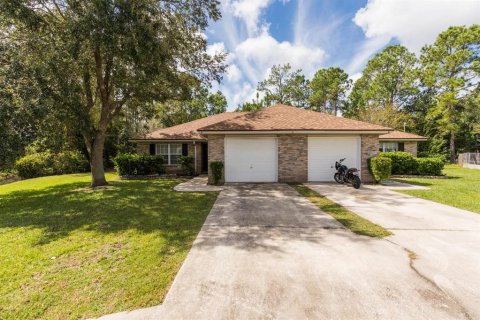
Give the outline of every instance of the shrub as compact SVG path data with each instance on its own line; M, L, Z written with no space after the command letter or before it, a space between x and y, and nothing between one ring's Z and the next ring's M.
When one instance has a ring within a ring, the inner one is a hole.
M390 158L384 157L374 157L368 159L369 170L373 176L375 183L377 183L382 180L388 179L390 177L392 169L392 161Z
M23 157L17 160L15 164L15 168L18 172L19 176L23 178L31 178L50 175L54 175L54 169L53 165L54 161L53 156L50 152L40 152L38 153L30 154Z
M88 162L80 152L76 151L66 151L55 154L48 151L43 152L39 152L27 155L21 158L16 161L15 168L18 172L19 176L23 178L31 178L59 174L67 174L79 172L84 172L88 170L89 166Z
M194 161L194 157L190 156L179 156L178 159L178 161L186 175L192 176L195 174Z
M222 178L223 173L223 169L224 165L222 161L214 161L210 163L210 167L212 171L212 175L214 182L215 185L218 185Z
M406 152L394 151L396 152L381 152L378 157L385 157L391 159L392 163L392 168L391 173L395 175L412 175L416 174L417 170L417 163L414 158L410 153Z
M164 161L163 157L159 156L151 155L127 154L118 154L113 160L117 172L120 176L139 175L143 175L160 174L164 172Z
M442 160L442 162L447 163L451 162L450 161L449 155L438 153L434 153L426 151L423 151L418 153L418 157L421 158L438 158Z
M84 155L77 151L65 151L54 155L53 162L53 169L55 174L67 174L80 172L84 172L89 170L89 164Z
M424 175L437 176L442 175L442 171L445 163L439 158L416 158L417 166L417 174L420 175Z

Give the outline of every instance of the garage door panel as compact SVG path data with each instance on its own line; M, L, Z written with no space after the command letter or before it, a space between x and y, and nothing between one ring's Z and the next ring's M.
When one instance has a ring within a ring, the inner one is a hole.
M225 178L226 182L277 182L277 146L276 139L272 137L252 138L225 137Z
M347 158L343 163L349 167L355 167L359 168L359 155L360 141L359 137L309 137L308 142L308 181L333 181L333 176L335 172L335 162L342 158Z

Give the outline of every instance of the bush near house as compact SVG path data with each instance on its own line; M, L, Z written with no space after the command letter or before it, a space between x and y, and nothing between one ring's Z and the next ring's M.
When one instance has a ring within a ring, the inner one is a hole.
M383 152L379 154L379 157L391 159L392 163L392 175L414 175L437 176L442 175L442 171L445 164L441 158L414 158L410 153L404 152Z
M80 152L76 151L66 151L55 154L47 151L27 155L17 160L15 164L15 168L21 178L31 178L43 176L65 174L84 172L87 171L89 167L88 162Z
M369 170L373 176L375 183L377 183L382 180L388 179L390 177L392 170L392 161L390 158L384 157L373 157L368 159Z
M440 159L446 164L450 162L449 155L447 154L436 153L432 153L427 151L420 151L422 152L418 152L418 158L436 158Z
M378 157L383 157L391 159L392 163L392 169L391 173L395 175L415 175L417 170L417 163L414 158L411 154L407 152L396 151L394 152L381 152Z
M214 184L217 185L219 184L222 178L222 173L224 165L222 161L214 161L210 163L210 167L212 171L213 181L214 179Z
M430 176L438 176L442 175L442 171L444 167L444 163L442 159L438 158L418 158L416 159L417 163L417 174L419 175Z
M189 176L193 176L195 174L194 161L194 157L192 156L179 156L178 159L178 161L181 166L181 167L185 174Z
M118 154L113 160L117 173L121 176L140 176L145 175L160 174L165 172L164 163L164 158L161 156L152 155L136 154Z

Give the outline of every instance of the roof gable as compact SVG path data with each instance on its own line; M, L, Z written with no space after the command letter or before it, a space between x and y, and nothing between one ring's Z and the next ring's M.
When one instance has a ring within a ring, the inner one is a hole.
M381 135L379 137L380 140L409 140L422 141L426 141L427 139L426 137L410 133L398 131L393 131L387 134Z
M197 130L202 127L206 126L222 121L240 116L245 112L226 112L219 114L210 116L167 128L163 128L155 131L150 132L142 136L137 137L131 140L201 140L205 139Z
M314 111L279 104L254 112L245 113L241 115L199 128L199 131L280 131L284 130L293 131L389 131L393 129L378 125L331 115Z

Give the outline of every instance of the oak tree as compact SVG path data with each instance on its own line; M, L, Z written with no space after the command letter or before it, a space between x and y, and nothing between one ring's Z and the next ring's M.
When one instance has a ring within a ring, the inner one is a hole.
M206 52L206 39L202 32L207 26L209 21L220 19L219 4L218 0L178 0L174 1L144 0L81 0L0 0L1 37L3 42L14 58L0 63L10 65L19 64L26 71L11 84L11 90L16 98L22 99L22 90L29 82L39 90L33 103L57 113L63 122L75 127L81 132L89 155L92 174L92 187L106 185L103 162L104 144L109 126L127 104L147 105L177 97L189 83L185 76L193 77L206 84L219 79L225 68L223 55L210 56Z

